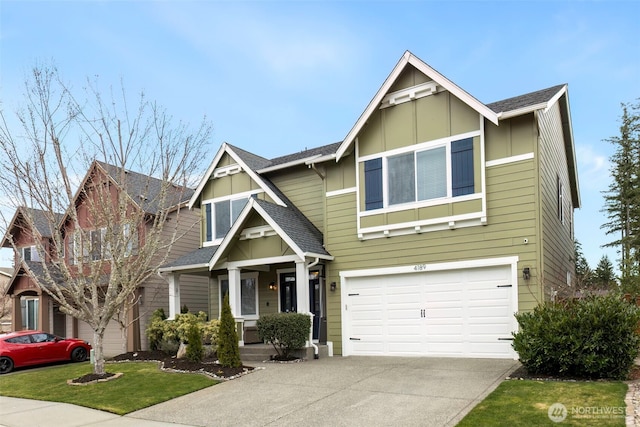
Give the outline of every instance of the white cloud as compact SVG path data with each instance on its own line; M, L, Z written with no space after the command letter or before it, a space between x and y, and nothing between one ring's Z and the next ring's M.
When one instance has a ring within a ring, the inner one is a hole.
M576 155L578 166L579 179L582 192L589 191L599 191L606 190L610 181L609 171L610 167L610 163L606 155L595 150L593 146L589 145L576 145Z

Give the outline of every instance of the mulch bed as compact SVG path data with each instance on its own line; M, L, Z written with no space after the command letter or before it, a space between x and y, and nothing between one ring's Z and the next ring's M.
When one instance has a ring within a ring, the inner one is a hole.
M162 369L183 372L202 373L218 379L227 380L232 379L247 373L255 369L254 367L244 366L237 368L233 368L225 367L217 363L217 358L213 356L208 356L201 362L193 362L185 358L177 358L161 351L140 351L121 354L110 359L109 362L142 361L155 361L160 362ZM92 373L72 380L73 383L88 383L103 379L107 379L115 375L114 373L106 373L103 375L97 375ZM104 366L109 366L109 363Z

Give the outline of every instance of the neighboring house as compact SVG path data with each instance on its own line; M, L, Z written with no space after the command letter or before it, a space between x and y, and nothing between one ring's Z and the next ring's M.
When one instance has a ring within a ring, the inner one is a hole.
M530 310L570 282L573 270L573 211L580 203L567 85L561 85L489 104L482 103L408 51L404 54L342 142L269 160L226 143L221 146L188 205L200 209L202 220L200 248L160 269L170 285L170 316L180 312L184 281L191 277L208 277L210 317L218 317L223 294L228 293L233 314L241 326L241 345L261 314L290 311L313 313L312 339L328 343L336 355L391 355L514 358L510 333L518 328L513 313Z
M101 220L92 217L92 213L83 202L84 197L97 197L96 188L108 188L107 194L115 201L124 190L133 209L145 209L144 213L152 217L161 208L152 202L142 206L141 200L154 200L154 192L159 191L161 180L128 170L123 178L120 177L120 168L94 160L75 195L73 209L76 209L80 226L91 239L91 243L83 242L67 215L59 215L57 223L65 237L65 261L73 270L78 264L78 257L82 256L85 264L104 258L110 252L99 243L105 231L97 226ZM37 275L42 274L41 257L33 246L32 235L25 226L21 207L16 213L3 240L3 247L11 247L8 235L12 236L20 250L15 256L15 264L18 272L9 287L8 293L13 299L14 330L29 329L39 329L59 335L78 337L93 343L93 332L89 325L62 313L56 303L34 283L27 273L27 268ZM148 348L145 330L153 311L158 308L168 309L168 294L165 281L154 274L137 291L137 302L126 316L130 325L127 329L126 343L119 322L111 321L104 335L104 355L108 357L127 351L133 351ZM190 211L184 208L194 190L173 186L175 194L167 196L174 208L169 215L168 221L176 221L176 215L180 215L178 236L183 236L172 248L171 260L192 250L198 238L200 215L198 210ZM208 311L206 281L195 277L185 283L185 295L191 311ZM45 248L53 244L43 211L34 211L38 230L35 234L46 241ZM133 231L132 256L135 256L137 245L144 244L145 228ZM167 239L174 230L173 225L166 230ZM52 262L48 255L45 262Z
M0 267L0 333L7 332L12 330L11 313L11 299L6 293L10 281L13 275L13 268Z

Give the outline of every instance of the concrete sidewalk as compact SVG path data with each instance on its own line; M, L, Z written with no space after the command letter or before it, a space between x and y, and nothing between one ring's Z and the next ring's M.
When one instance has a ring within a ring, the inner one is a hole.
M351 426L356 425L379 426L453 426L519 365L515 360L483 359L365 357L335 357L290 364L253 364L266 368L240 378L192 393L127 415L123 417L103 412L66 404L0 397L0 424L8 427L41 426L95 426L100 427L123 426L300 426Z

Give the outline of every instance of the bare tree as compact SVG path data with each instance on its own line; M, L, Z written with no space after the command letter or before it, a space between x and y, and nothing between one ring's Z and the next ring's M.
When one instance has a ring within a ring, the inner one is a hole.
M23 266L34 281L60 305L62 311L87 323L93 329L95 354L94 374L104 374L103 337L110 320L129 310L139 287L167 260L172 246L179 237L180 212L191 193L188 187L194 184L212 128L205 118L194 132L183 122L175 124L165 110L150 102L141 94L131 109L122 82L119 90L104 98L95 80L91 80L78 92L62 80L55 66L37 65L25 82L25 107L16 112L17 126L11 127L6 113L0 112L0 183L14 204L40 210L44 213L51 238L48 244L34 240L42 263L23 262ZM36 218L26 215L26 228L36 230ZM84 180L79 183L80 172L88 170Z

